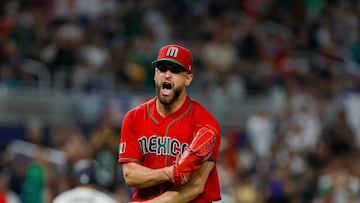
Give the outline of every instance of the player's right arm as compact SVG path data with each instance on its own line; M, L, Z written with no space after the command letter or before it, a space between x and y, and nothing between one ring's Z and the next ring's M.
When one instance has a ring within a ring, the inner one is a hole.
M139 116L135 115L139 114L138 109L129 112L125 115L122 124L120 141L118 162L122 165L123 172L123 176L125 181L128 186L138 188L144 188L153 186L171 180L172 171L170 167L158 169L152 169L148 167L143 166L141 161L143 158L143 154L140 146L138 142L138 136L139 132L137 131L138 127L136 126L138 122L137 120Z
M172 167L168 167L156 169L151 169L134 162L130 162L128 163L124 163L122 166L123 170L123 174L126 184L129 186L137 188L145 188L160 184L169 181L171 181L172 177Z

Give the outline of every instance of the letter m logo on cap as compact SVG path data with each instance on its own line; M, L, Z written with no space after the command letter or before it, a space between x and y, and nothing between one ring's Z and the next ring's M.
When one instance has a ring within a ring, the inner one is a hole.
M179 50L177 47L169 47L166 53L166 57L167 56L177 57Z

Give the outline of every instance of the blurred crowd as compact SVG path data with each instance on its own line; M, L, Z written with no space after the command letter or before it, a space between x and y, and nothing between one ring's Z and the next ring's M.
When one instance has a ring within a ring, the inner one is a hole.
M2 0L0 6L0 88L31 87L43 92L58 89L66 91L97 92L110 90L123 95L123 90L134 91L142 88L153 92L153 68L150 62L155 59L158 48L167 43L181 43L193 51L195 80L190 90L195 93L207 95L221 112L224 107L237 109L250 98L267 94L270 99L243 120L232 123L223 123L221 152L218 162L222 193L231 200L238 203L282 202L301 203L360 203L360 34L360 1L354 0L199 0L14 0ZM111 108L96 123L85 127L74 124L66 124L52 127L45 137L43 123L34 120L27 123L26 139L11 141L1 154L0 200L6 191L27 203L48 203L58 194L72 187L70 172L73 165L81 159L95 159L99 164L99 187L113 195L120 203L129 201L131 192L124 183L117 161L120 121Z

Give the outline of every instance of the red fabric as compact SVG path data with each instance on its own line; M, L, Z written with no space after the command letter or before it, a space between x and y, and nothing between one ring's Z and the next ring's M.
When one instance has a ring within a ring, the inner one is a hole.
M237 155L238 145L237 147L238 141L238 135L236 130L235 129L230 131L229 132L226 136L228 145L227 146L224 150L223 153L223 159L225 159L225 163L227 168L228 169L235 173L238 171L238 163L237 159L238 153Z
M0 36L3 37L9 37L10 34L12 29L12 25L10 21L7 19L0 19Z
M3 191L1 191L0 194L0 203L6 203L7 201L6 202L7 197L7 193Z

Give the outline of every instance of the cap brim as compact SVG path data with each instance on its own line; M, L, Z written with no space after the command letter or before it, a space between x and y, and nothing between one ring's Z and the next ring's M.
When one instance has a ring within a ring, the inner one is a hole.
M176 64L182 67L183 69L184 67L184 70L188 72L188 70L179 62L173 59L169 58L165 58L157 60L156 60L151 63L155 66L157 63L165 61L171 62Z

